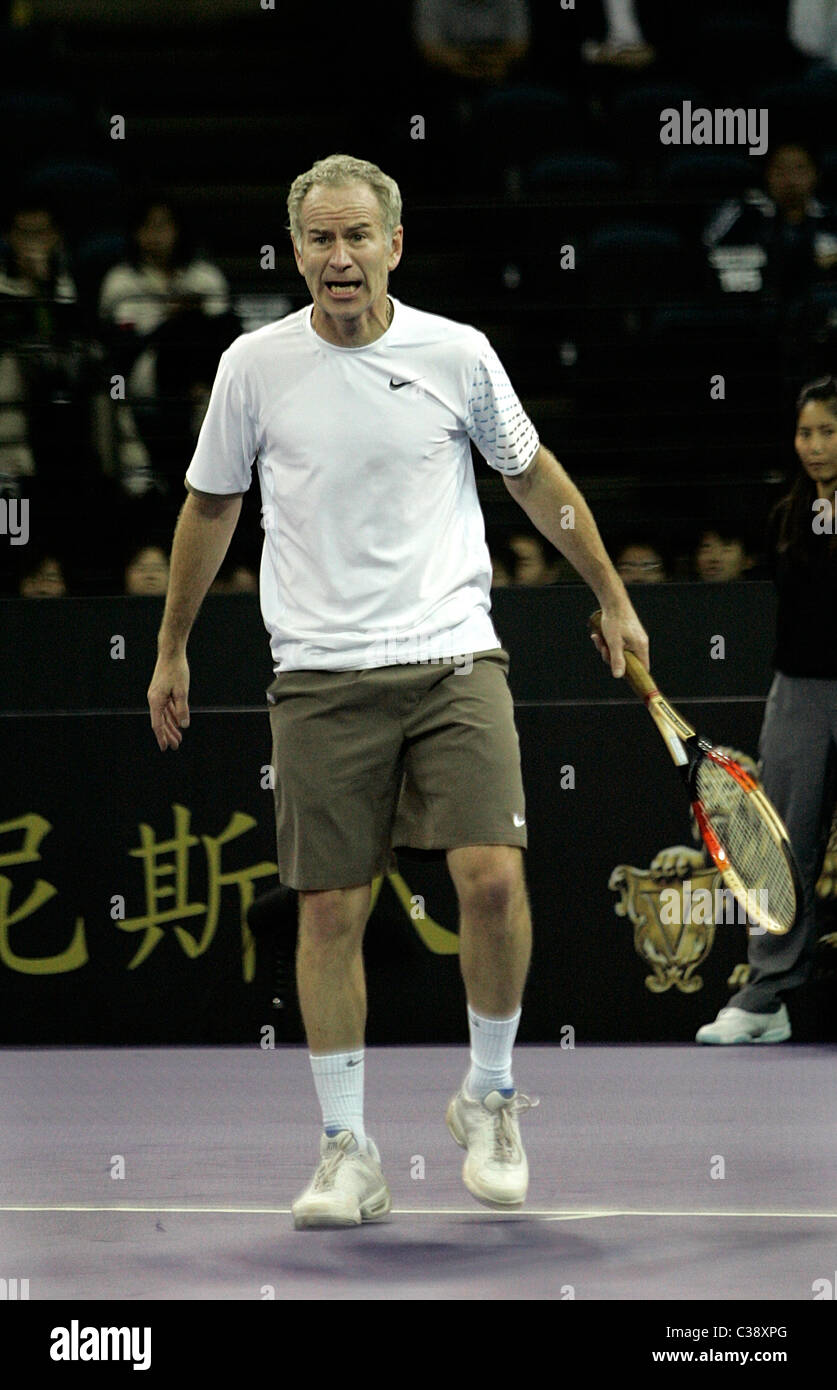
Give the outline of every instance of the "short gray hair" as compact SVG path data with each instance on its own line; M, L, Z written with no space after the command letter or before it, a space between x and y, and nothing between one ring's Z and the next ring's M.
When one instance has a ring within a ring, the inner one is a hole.
M308 192L316 186L325 185L339 187L355 182L365 183L376 196L380 208L382 222L387 239L391 242L394 231L401 221L402 201L397 183L373 163L347 155L334 154L315 162L310 169L296 178L291 185L287 201L290 231L296 245L300 246L302 237L301 206Z

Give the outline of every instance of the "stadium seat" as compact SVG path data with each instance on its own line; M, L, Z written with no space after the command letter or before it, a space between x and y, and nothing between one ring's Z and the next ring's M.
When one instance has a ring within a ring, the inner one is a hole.
M797 140L808 141L816 148L823 139L833 138L833 133L837 125L837 71L813 71L803 79L758 87L753 96L754 103L760 108L766 108L770 111L771 147L775 146L785 140Z
M665 147L660 144L661 114L667 108L680 109L684 101L690 101L694 107L706 105L705 95L689 83L640 83L622 92L614 99L611 109L609 127L614 147L624 152L626 157L643 159L657 156Z
M758 304L709 306L700 302L659 307L650 318L648 332L648 367L658 382L668 382L689 415L700 416L703 435L729 442L734 437L746 437L755 416L769 412L771 402L778 400L783 362L782 326L775 307L766 301ZM723 376L724 398L714 401L710 394L710 385L717 376Z
M582 120L577 103L572 102L567 92L552 88L520 85L494 91L477 103L472 117L476 136L485 144L485 158L502 165L513 163L518 165L554 150L565 132L577 141ZM571 123L576 123L572 132Z
M46 199L57 208L65 225L70 228L94 226L107 211L115 207L121 191L120 179L112 167L97 161L77 159L53 159L38 165L27 177L24 185L27 192Z
M73 119L77 113L73 102L66 96L53 90L26 89L14 89L0 95L0 120L20 122L21 126L36 123L54 123L57 127L62 122Z
M658 223L612 221L599 225L590 235L578 263L583 272L589 302L600 305L630 305L640 308L688 291L693 284L694 262L682 237L668 226Z
M625 165L610 157L585 151L572 151L545 157L535 161L526 169L524 176L525 190L533 194L559 192L566 188L588 191L593 194L609 191L626 183L629 174Z
M717 15L693 16L693 31L684 56L690 70L701 83L711 88L713 105L750 105L748 90L753 81L779 80L792 60L792 53L783 24L778 19L746 11L739 5Z
M66 96L56 91L32 89L13 89L0 95L0 138L7 166L20 174L32 161L81 149L83 142L80 120L74 103Z
M657 169L657 180L661 195L670 192L681 196L693 194L699 201L713 203L724 198L739 196L759 182L758 170L746 155L719 150L687 150L672 154L662 160Z
M111 166L96 161L63 159L43 163L30 173L26 181L27 187L58 196L71 195L82 197L104 193L115 194L120 188L118 176Z
M831 148L824 152L820 161L820 192L825 199L833 202L837 197L837 148Z

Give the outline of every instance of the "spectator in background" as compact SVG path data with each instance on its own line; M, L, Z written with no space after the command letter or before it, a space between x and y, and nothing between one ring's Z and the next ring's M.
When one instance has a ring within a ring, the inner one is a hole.
M695 570L699 579L705 582L726 582L743 578L753 567L753 558L743 537L735 527L721 524L705 528L699 536L694 554Z
M228 555L223 562L216 578L210 587L209 592L217 594L259 593L259 579L257 571L250 565L238 559L231 559Z
M50 303L74 303L77 298L77 290L68 266L62 232L51 209L40 202L23 200L13 209L5 234L8 251L0 271L0 292L26 299L37 298Z
M196 255L186 236L179 215L163 200L143 203L133 221L131 231L135 249L131 260L115 266L105 275L100 291L99 312L104 320L135 336L132 344L138 354L151 340L151 335L172 317L189 309L198 309L209 317L226 313L229 308L229 292L223 273L207 260ZM153 364L145 362L140 370L142 386L148 391L153 390Z
M423 57L430 67L439 70L461 83L487 88L503 84L511 72L527 55L530 43L531 22L527 0L415 0L413 22L415 40Z
M535 533L519 532L510 536L509 543L513 566L511 581L513 585L536 587L550 585L560 582L565 570L563 558L545 538ZM570 574L575 577L571 569Z
M55 553L42 551L27 554L19 572L18 583L18 595L24 598L50 598L66 596L67 586L62 563Z
M13 209L5 231L5 246L0 263L0 336L5 347L0 356L0 492L19 496L24 485L30 492L32 479L38 477L46 487L66 499L77 491L82 464L90 465L93 446L91 404L94 385L98 383L102 351L84 334L79 318L76 287L69 269L62 232L51 209L37 201L20 201Z
M817 59L832 69L837 68L837 0L789 0L788 11L788 34L794 46L808 58Z
M220 356L241 328L231 311L228 285L220 269L196 253L177 212L163 200L150 200L141 205L131 227L134 249L131 259L112 268L105 276L99 293L99 314L108 330L116 370L126 377L127 393L141 437L150 457L152 476L141 477L132 491L141 493L154 485L179 496L184 458L190 454L202 422Z
M497 547L491 546L490 555L492 571L491 588L509 587L513 582L513 565L510 557L505 547Z
M420 186L453 192L461 188L463 166L467 168L471 190L485 180L490 184L504 163L495 149L493 159L486 159L485 134L478 120L480 104L491 92L513 80L523 68L530 50L531 24L528 0L413 0L413 34L418 55L425 67L421 74L422 112L426 111L429 138L416 144L409 163L421 169Z
M69 492L72 507L83 501L78 488L80 457L89 456L88 483L98 493L102 467L108 474L119 469L129 496L143 492L137 477L150 475L149 460L128 404L114 411L104 349L80 314L77 289L68 264L62 231L51 209L37 202L21 202L14 211L6 235L9 251L0 272L0 307L3 339L17 345L0 356L0 490L20 491L22 478L41 478L58 492L55 500L63 509ZM68 456L77 468L66 468Z
M819 173L814 157L806 146L789 142L778 145L768 156L765 172L765 191L753 190L741 198L728 200L713 215L704 233L704 245L722 292L731 293L768 291L787 301L803 297L815 282L833 278L837 263L837 221L833 211L815 196Z
M668 577L666 563L661 553L649 539L637 537L622 544L615 552L615 564L617 571L625 584L665 582Z
M125 568L124 579L125 593L129 595L156 596L164 596L167 592L169 572L169 564L167 555L164 549L155 543L145 543L135 548L130 555Z
M720 1045L780 1043L792 1037L786 1000L810 977L819 933L816 894L829 827L834 814L834 764L837 722L837 538L830 529L817 532L811 524L816 501L831 502L837 488L837 379L828 377L805 384L796 403L794 444L798 462L791 488L773 509L766 526L765 549L778 600L772 679L759 742L762 787L786 826L800 875L799 917L787 935L748 932L748 969L745 981L712 1023L704 1025L697 1033L698 1043Z

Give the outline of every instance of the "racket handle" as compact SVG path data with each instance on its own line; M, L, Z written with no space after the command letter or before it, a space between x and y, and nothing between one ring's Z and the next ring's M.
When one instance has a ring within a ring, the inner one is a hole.
M656 683L633 652L624 648L625 669L625 678L637 695L644 700L657 692ZM602 612L599 608L588 618L588 627L604 640L602 629Z

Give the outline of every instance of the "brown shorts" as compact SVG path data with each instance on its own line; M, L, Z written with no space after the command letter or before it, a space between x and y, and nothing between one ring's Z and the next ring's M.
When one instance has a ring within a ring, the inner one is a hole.
M342 672L299 670L279 674L268 690L273 746L278 862L281 883L304 892L364 885L388 869L392 846L438 851L483 844L527 845L519 746L507 676L510 657L500 647L468 657L437 663L416 663Z

